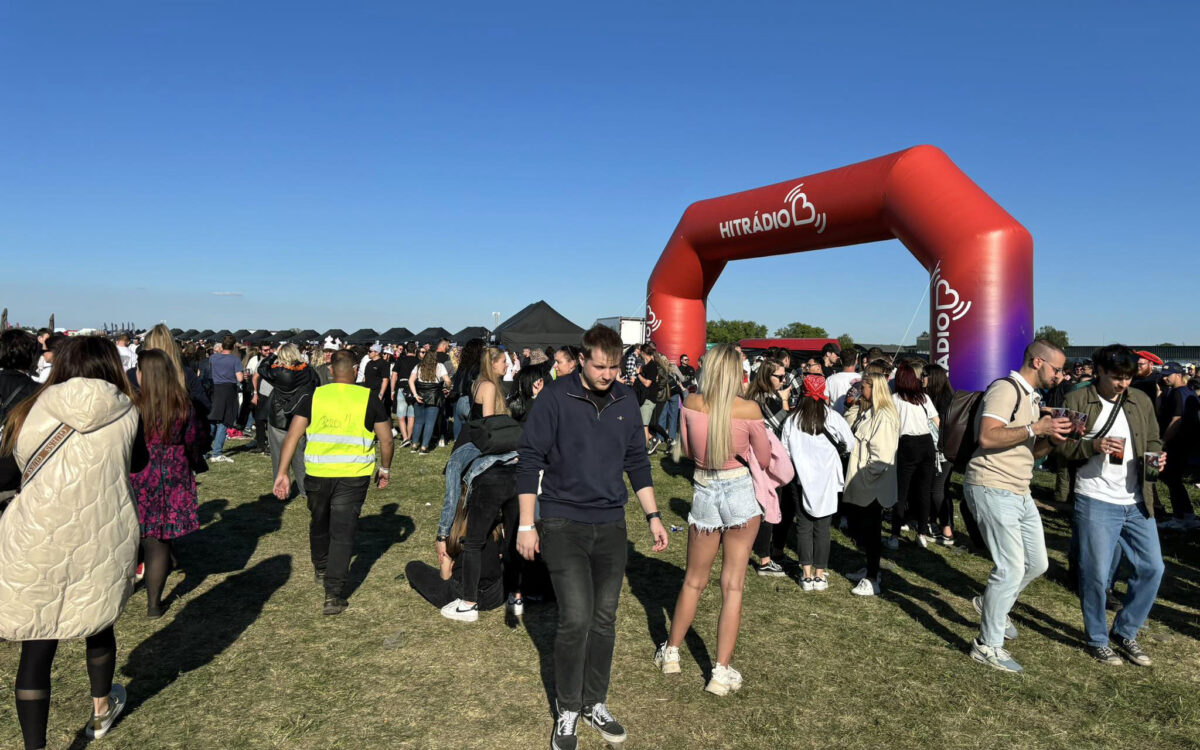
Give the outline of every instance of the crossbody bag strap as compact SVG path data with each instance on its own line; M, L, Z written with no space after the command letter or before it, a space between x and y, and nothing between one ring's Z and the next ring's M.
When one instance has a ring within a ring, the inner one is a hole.
M1095 439L1100 439L1105 437L1114 425L1118 415L1123 408L1126 398L1126 394L1124 391L1119 397L1106 422L1102 428L1095 437Z
M24 489L33 479L49 459L56 454L70 436L75 433L74 429L61 422L56 430L46 438L36 451L22 473L21 488Z

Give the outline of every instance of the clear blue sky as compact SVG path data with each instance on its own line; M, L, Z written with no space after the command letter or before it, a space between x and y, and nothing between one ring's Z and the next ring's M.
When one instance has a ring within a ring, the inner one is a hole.
M541 297L585 327L602 315L640 315L648 275L687 203L829 169L921 143L937 144L1035 237L1036 323L1065 328L1078 343L1196 341L1195 286L1200 264L1194 227L1200 158L1197 142L1200 3L818 3L441 4L214 2L5 3L0 9L0 65L4 92L0 168L0 300L15 321L81 327L122 320L186 327L406 327L486 325ZM927 276L901 245L890 243L730 264L710 298L709 317L754 319L774 328L796 319L872 342L898 341L922 294ZM922 311L909 338L926 327Z

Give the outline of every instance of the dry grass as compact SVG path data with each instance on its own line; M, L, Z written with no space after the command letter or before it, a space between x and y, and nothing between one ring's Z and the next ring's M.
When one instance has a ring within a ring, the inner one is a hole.
M747 682L740 694L719 700L702 692L703 669L714 650L719 591L710 588L683 656L683 675L666 678L649 663L656 640L662 640L682 577L685 535L673 534L668 552L654 556L635 504L629 514L632 548L619 618L610 705L630 731L630 748L1125 747L1200 747L1200 534L1163 536L1169 571L1142 640L1157 663L1152 669L1102 667L1084 655L1078 601L1060 585L1067 527L1057 512L1045 512L1053 568L1032 585L1013 614L1022 634L1011 650L1027 669L1024 676L1001 675L973 662L965 655L978 623L968 598L980 591L990 563L967 552L905 547L888 558L884 597L864 600L849 595L849 583L835 574L828 592L803 593L792 580L748 577L744 626L735 659ZM410 589L400 573L408 559L432 560L444 451L427 458L398 455L391 489L368 496L351 578L359 583L345 615L323 618L308 559L306 507L260 495L269 488L269 458L242 455L202 476L203 529L178 546L185 571L168 581L183 594L159 622L143 618L144 593L136 592L118 625L118 679L128 685L133 708L101 746L112 748L544 748L550 728L546 686L555 615L554 605L529 606L523 623L506 623L502 611L486 613L474 626L446 621ZM82 643L63 644L55 665L50 748L75 746L89 706ZM0 748L21 747L10 689L19 648L0 644ZM666 463L654 469L665 522L683 524L690 492L686 478ZM833 570L846 571L860 565L848 540L835 532ZM583 730L581 747L600 748L599 736Z

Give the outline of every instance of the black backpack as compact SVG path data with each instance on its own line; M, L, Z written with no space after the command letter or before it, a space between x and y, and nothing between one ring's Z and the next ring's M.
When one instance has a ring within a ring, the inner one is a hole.
M941 434L943 441L943 455L952 463L954 470L961 472L965 470L970 460L978 448L978 432L975 426L982 406L984 392L974 391L956 391L950 404L945 422L941 427ZM1015 419L1020 403L1021 388L1011 377L1001 379L1008 382L1018 391L1018 401L1009 420L1010 424Z

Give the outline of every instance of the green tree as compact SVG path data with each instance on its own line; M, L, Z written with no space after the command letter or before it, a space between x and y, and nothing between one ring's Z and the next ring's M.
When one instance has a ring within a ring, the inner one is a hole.
M827 330L817 326L813 326L800 322L793 322L775 331L775 336L781 338L828 338Z
M838 338L839 347L843 350L854 348L854 342L851 336L847 333L843 333Z
M707 341L711 343L735 343L742 339L755 338L764 338L767 334L767 326L750 321L733 320L720 319L715 321L709 320L706 325L706 333Z
M1050 342L1061 348L1065 349L1069 344L1069 337L1067 332L1053 327L1049 325L1044 325L1035 332L1035 339L1043 339Z

